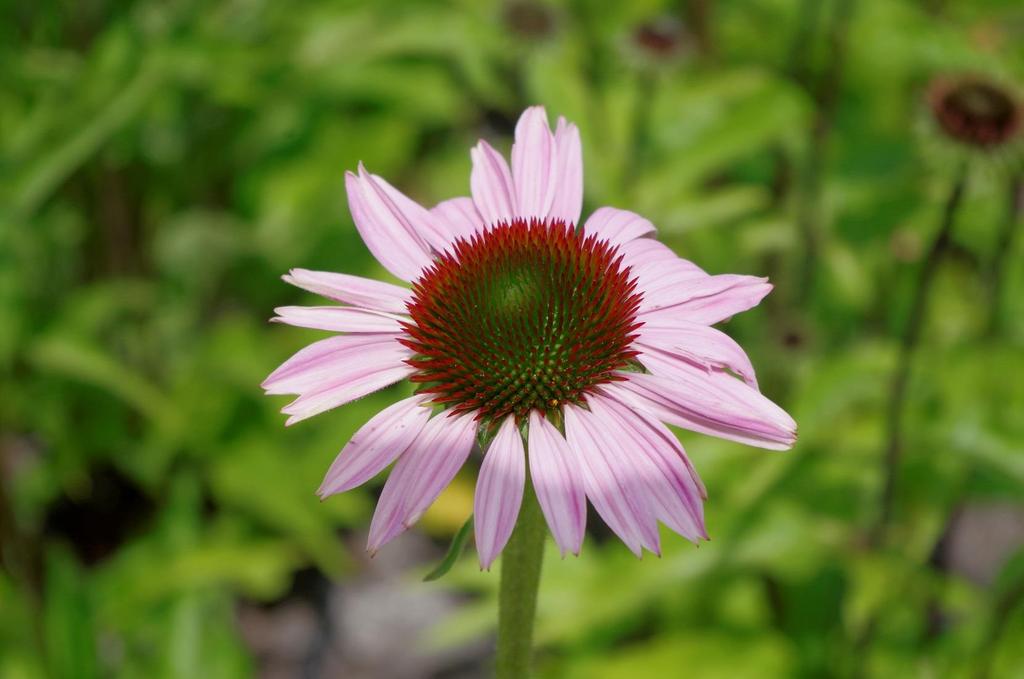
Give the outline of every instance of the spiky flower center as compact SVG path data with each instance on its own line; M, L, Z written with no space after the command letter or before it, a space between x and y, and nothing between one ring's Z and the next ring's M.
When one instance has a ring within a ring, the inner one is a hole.
M600 384L615 380L615 371L625 367L638 353L630 348L637 328L636 314L641 298L629 268L623 266L615 248L593 236L586 236L564 221L517 220L499 223L465 240L458 240L426 270L413 285L413 297L407 307L413 322L406 325L404 343L417 354L408 362L418 370L410 379L421 384L419 392L433 394L433 401L459 412L475 411L480 419L493 420L511 413L522 419L532 408L546 413L565 403L580 403L584 393Z
M993 84L979 79L969 78L956 82L940 80L932 87L932 110L941 127L947 134L965 144L986 148L998 145L1006 141L1016 133L1021 123L1021 110L1010 93Z

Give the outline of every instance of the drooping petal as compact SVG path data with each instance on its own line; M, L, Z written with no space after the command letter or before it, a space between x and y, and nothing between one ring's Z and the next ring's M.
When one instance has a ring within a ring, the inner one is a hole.
M604 240L615 246L620 246L642 237L655 233L656 229L650 221L632 212L610 207L601 207L593 213L586 221L584 225L584 234L589 235L596 235L599 239Z
M340 361L353 354L368 348L386 348L395 346L393 332L384 334L363 334L331 337L312 343L296 353L270 374L261 385L268 394L299 394L312 389L337 376L331 370Z
M285 425L290 425L312 416L350 402L390 385L412 374L415 370L405 362L411 352L396 342L386 344L370 345L358 351L340 353L321 367L328 377L315 377L315 386L304 387L299 397L281 410L290 416Z
M753 366L745 352L731 337L712 327L691 322L665 314L645 323L638 331L638 345L654 348L671 355L679 356L696 363L704 368L706 372L713 368L727 369L742 377L747 384L756 389L758 388Z
M641 360L654 374L630 373L626 381L609 384L604 387L617 398L649 412L662 421L694 431L767 449L782 450L790 448L796 440L796 424L788 414L757 391L730 375L716 371L705 373L698 368L671 364L650 354L644 354Z
M292 269L288 275L283 276L283 280L298 287L337 301L379 311L404 313L411 294L409 290L389 283L338 273L314 271L303 269Z
M654 349L643 353L641 360L655 376L663 376L676 384L675 391L700 391L705 398L718 404L735 403L737 409L769 424L786 439L795 438L796 423L784 410L758 391L734 376L719 369L706 370L661 351Z
M557 179L557 189L554 193L549 216L553 219L560 219L572 224L578 224L582 208L583 186L583 164L579 129L573 124L560 115L554 136L555 156L555 175Z
M518 517L523 496L525 477L525 457L523 443L514 416L507 416L487 451L482 464L476 487L474 501L474 526L478 556L481 567L486 570L502 550L510 537Z
M655 515L674 531L694 542L707 536L704 524L702 498L703 488L677 439L657 420L640 411L635 410L611 397L595 395L588 400L594 415L612 425L607 430L614 432L620 444L620 454L629 458L630 466L641 479Z
M619 452L619 443L615 440L612 423L603 422L591 412L568 404L564 409L566 438L579 462L587 496L605 522L636 555L640 557L643 546L656 553L660 552L656 520L636 474Z
M360 163L358 175L346 172L346 184L350 208L355 224L368 248L378 261L393 274L402 280L411 281L418 277L421 270L431 262L429 242L422 234L429 230L421 224L415 222L417 216L407 213L408 203L398 204L394 199L395 190L378 178L366 172Z
M416 522L423 513L451 481L464 463L472 448L477 425L472 416L450 417L444 413L429 420L421 432L398 459L383 489L371 523L367 549L372 553Z
M275 308L276 316L272 321L285 323L293 326L347 333L386 333L397 335L402 331L400 322L407 319L398 315L353 307L328 306L324 307L289 306Z
M657 432L657 436L667 442L668 447L659 449L673 451L671 456L681 460L690 480L684 485L695 490L697 498L702 501L708 499L707 491L695 468L676 437L665 424L652 415L641 409L636 408L628 402L617 398L614 393L608 392L605 395L619 414L624 418L628 414L637 417L652 429ZM646 431L642 427L640 431Z
M666 282L644 290L644 298L640 308L640 320L649 321L663 315L676 315L694 323L709 325L719 322L755 306L771 291L772 287L765 278L743 275L724 274L704 277L695 277L678 285L670 285Z
M418 395L395 403L377 414L357 431L332 463L317 493L321 499L346 491L361 485L378 474L403 452L422 431L430 416L430 408L423 405L424 399Z
M460 238L467 239L484 228L484 222L472 199L468 197L458 197L441 202L430 210L437 221L446 229L449 234L450 241Z
M553 536L563 556L568 552L578 555L581 548L586 522L586 508L583 479L571 448L555 427L536 411L532 411L529 420L529 460L531 477L540 506Z
M554 139L548 124L546 111L541 105L527 108L517 122L511 153L511 167L518 217L543 219L548 216L554 194L561 188L555 173L555 146Z
M472 197L475 205L485 224L489 226L501 221L509 221L516 216L516 208L515 195L511 172L504 157L486 142L482 140L471 151L472 167L470 180Z

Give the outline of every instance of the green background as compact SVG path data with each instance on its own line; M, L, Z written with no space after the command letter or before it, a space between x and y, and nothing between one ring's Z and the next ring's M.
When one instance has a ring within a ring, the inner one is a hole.
M666 533L664 557L637 560L594 519L581 558L547 559L538 621L539 677L1024 677L1024 241L1013 234L1020 221L1020 135L1010 148L970 153L943 138L928 114L927 85L937 75L975 73L1014 88L1024 72L1024 8L1013 0L692 0L688 2L270 2L266 0L5 2L0 16L0 677L487 677L498 572L480 573L471 549L442 581L419 584L471 510L474 468L466 469L412 533L368 561L361 546L381 481L320 504L312 493L351 432L409 387L397 387L286 430L279 397L265 398L257 385L279 362L321 334L265 323L276 305L316 302L278 279L292 266L389 278L361 243L347 210L342 174L361 160L425 205L468 192L469 148L481 136L507 151L515 118L526 105L538 103L580 125L585 158L585 215L602 204L631 209L653 219L666 243L710 272L769 275L777 288L761 306L721 326L750 352L764 392L791 412L801 427L796 449L777 454L682 432L680 436L708 487L709 542L697 548ZM893 409L888 394L915 289L959 166L966 161L969 175L949 246L939 261L906 391L903 456L894 468L884 456ZM442 606L412 633L393 625L424 600ZM355 667L363 632L397 647ZM883 481L891 473L896 491L891 522L879 519ZM373 615L350 604L370 589Z

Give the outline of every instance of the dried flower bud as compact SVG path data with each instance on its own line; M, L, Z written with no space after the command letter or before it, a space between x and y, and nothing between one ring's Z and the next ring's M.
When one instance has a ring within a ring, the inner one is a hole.
M1022 114L1020 105L1015 100L1012 93L992 82L979 77L969 76L955 79L940 78L934 81L929 92L929 101L934 118L946 135L958 142L987 150L1010 141L1019 132Z

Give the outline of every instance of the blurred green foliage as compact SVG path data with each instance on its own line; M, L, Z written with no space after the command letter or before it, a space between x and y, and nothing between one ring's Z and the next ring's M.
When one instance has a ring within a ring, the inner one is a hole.
M342 582L360 569L359 543L373 506L375 486L319 503L312 494L332 458L355 429L406 387L397 387L290 430L257 385L267 373L317 333L265 325L273 307L306 299L277 278L293 265L387 278L362 245L347 212L341 176L361 160L427 205L468 191L469 146L483 136L507 150L512 123L525 104L540 103L580 124L587 173L585 212L608 203L650 216L669 245L710 271L771 275L777 290L762 306L724 326L752 355L764 389L800 422L801 442L789 454L768 453L681 433L709 489L708 524L713 540L698 549L666 535L665 557L638 560L596 528L579 559L548 557L540 607L540 672L549 677L1024 676L1024 554L1019 549L985 585L941 558L952 520L963 508L999 502L1024 510L1024 271L1018 237L995 284L992 269L1012 220L1013 158L975 163L933 293L909 388L905 446L889 540L871 541L883 482L888 383L919 270L955 169L935 153L922 92L935 74L972 71L1012 85L1024 76L1024 9L1015 0L757 0L669 2L270 2L265 0L8 2L0 12L0 313L0 677L240 677L259 671L237 628L237 600L273 601L285 595L296 572L311 566ZM481 574L467 557L438 586L479 594L428 641L442 646L486 634L493 625L496 572ZM439 540L456 532L470 511L472 474L466 474L423 522Z

